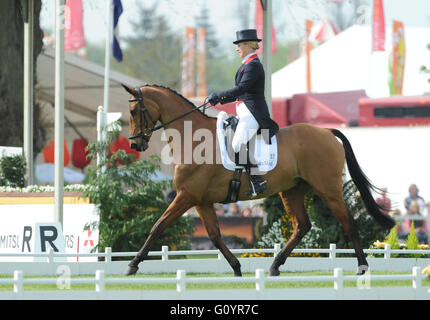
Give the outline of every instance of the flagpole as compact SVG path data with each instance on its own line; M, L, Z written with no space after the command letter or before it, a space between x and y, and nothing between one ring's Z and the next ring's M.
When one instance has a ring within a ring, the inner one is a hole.
M106 24L105 55L105 64L104 87L104 112L108 114L109 108L109 96L110 74L110 59L112 47L111 44L113 33L113 5L112 0L106 0L106 18L107 26Z
M27 0L27 6L26 19L24 22L24 97L24 123L23 148L27 166L26 167L26 185L30 185L34 184L34 174L33 151L33 110L34 106L33 95L34 97L33 88L34 84L33 73L34 71L33 60L34 16L34 0Z
M266 0L261 2L263 10L263 65L265 72L265 99L268 106L269 112L272 117L272 87L271 83L272 75L272 0Z
M56 35L55 58L55 153L54 160L55 164L54 168L55 172L55 180L54 185L55 189L54 198L54 222L60 222L63 227L63 205L64 183L64 47L65 5L64 7L65 0L56 0Z

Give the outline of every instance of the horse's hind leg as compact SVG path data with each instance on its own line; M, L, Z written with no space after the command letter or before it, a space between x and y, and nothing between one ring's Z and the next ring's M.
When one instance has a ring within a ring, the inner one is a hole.
M231 252L224 243L222 239L219 227L218 219L214 210L213 205L200 205L195 207L196 209L200 216L200 217L204 224L208 233L210 239L216 248L220 250L232 268L234 272L235 276L242 276L241 271L241 266L238 260Z
M364 252L362 248L361 242L357 228L346 204L344 200L342 192L338 192L338 196L331 197L323 193L318 193L322 198L331 211L342 226L345 232L353 244L355 252L357 257L358 263L358 274L360 275L365 273L368 269L368 264Z
M145 259L153 243L159 238L163 231L177 219L181 216L189 209L195 205L195 201L192 196L185 191L181 190L177 194L174 200L163 214L153 226L147 239L143 246L138 253L134 259L130 262L126 271L124 275L132 275L136 273L138 269L138 264Z
M279 267L284 264L288 256L304 236L311 228L311 224L305 209L304 200L304 196L309 190L308 184L302 183L292 189L279 193L286 211L291 218L293 226L293 234L281 251L276 256L270 268L269 273L270 276L277 276L280 274Z

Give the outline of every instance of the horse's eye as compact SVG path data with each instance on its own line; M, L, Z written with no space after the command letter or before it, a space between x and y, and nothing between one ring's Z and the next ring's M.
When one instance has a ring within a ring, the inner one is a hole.
M136 115L137 109L134 109L130 111L131 115L134 117Z

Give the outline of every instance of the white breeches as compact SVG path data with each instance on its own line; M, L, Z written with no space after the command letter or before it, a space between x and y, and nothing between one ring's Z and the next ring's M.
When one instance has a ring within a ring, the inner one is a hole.
M235 153L239 152L242 145L245 144L255 135L259 128L259 124L243 102L238 102L236 106L236 112L239 120L234 136L232 140L232 147Z

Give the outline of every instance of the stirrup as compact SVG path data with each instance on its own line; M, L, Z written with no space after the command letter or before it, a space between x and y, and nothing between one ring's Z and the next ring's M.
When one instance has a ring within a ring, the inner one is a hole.
M264 193L267 191L267 181L262 179L259 175L255 176L251 175L249 175L249 180L251 188L251 189L246 192L247 195L252 195L250 196L255 197L259 194Z

